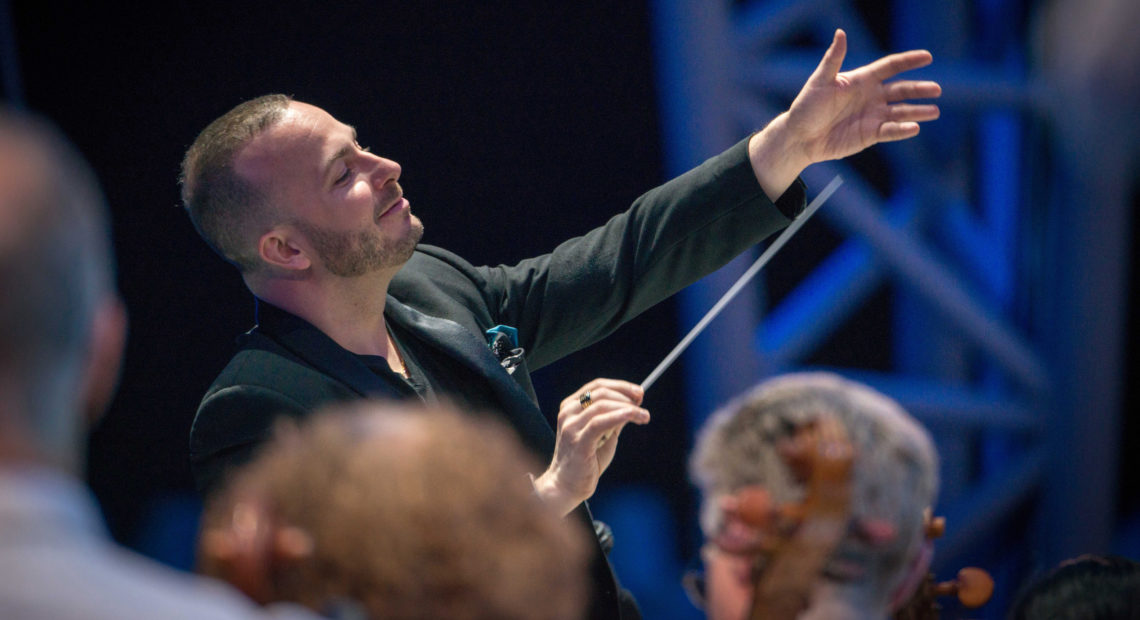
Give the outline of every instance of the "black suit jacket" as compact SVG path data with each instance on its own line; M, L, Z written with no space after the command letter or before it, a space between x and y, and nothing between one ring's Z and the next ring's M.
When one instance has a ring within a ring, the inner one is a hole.
M799 182L775 206L759 187L747 158L746 140L731 149L637 199L629 209L593 231L559 245L553 252L512 266L478 267L443 249L421 244L390 285L385 316L425 345L475 371L496 394L500 412L541 459L550 460L555 437L538 404L527 373L597 341L644 310L719 267L786 224L803 208L804 190ZM258 325L240 339L238 352L209 389L200 406L191 431L190 458L200 488L207 491L217 485L229 467L247 459L254 447L268 438L274 418L283 415L302 417L323 404L366 397L396 397L386 383L354 356L307 322L274 308L262 308ZM508 373L488 347L484 331L499 324L516 327L526 363ZM600 609L610 605L615 613L593 617L617 617L612 575L602 584Z

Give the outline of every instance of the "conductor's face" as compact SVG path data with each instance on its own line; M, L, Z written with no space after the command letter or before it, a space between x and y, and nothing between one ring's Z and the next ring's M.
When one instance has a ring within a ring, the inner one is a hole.
M313 267L341 277L355 277L379 270L396 270L408 260L423 231L422 222L414 216L398 182L402 168L396 162L373 154L357 142L355 129L337 120L320 108L294 100L280 121L256 137L238 155L235 161L235 171L264 191L285 227L288 239L313 258Z

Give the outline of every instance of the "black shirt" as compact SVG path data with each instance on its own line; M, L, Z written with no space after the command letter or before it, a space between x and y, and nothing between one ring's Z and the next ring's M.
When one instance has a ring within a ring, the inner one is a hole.
M497 409L498 405L494 395L483 378L466 366L449 357L440 355L394 322L389 321L388 325L394 342L403 360L409 378L392 371L386 359L376 355L357 355L356 357L404 398L417 398L425 403L434 404L441 400L450 402L464 410L491 411Z

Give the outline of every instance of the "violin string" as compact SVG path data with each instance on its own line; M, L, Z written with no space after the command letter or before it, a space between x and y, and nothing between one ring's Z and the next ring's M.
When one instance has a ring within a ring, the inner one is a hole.
M641 383L642 390L646 392L685 349L781 248L830 197L844 181L838 174L816 197L808 206L803 213L792 222L761 255L745 273L740 277L705 315Z

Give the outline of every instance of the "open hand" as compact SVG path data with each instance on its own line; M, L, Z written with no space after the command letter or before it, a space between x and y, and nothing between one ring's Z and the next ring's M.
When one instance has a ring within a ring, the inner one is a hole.
M934 81L905 80L887 81L901 73L929 65L933 59L929 51L914 50L888 55L864 66L840 73L847 49L847 40L843 30L837 30L828 50L787 111L754 136L749 146L753 167L762 186L771 198L777 198L808 165L849 156L879 142L903 140L919 134L919 122L937 119L940 113L937 105L906 103L911 99L935 98L941 96L941 87Z
M805 154L811 163L846 157L879 142L907 139L919 133L919 122L937 119L940 111L936 105L901 103L905 100L939 97L942 89L936 82L908 80L886 81L901 73L929 65L933 60L929 51L915 50L888 55L869 64L846 72L839 72L847 51L846 36L842 30L837 30L831 45L788 111L788 130L802 141Z

